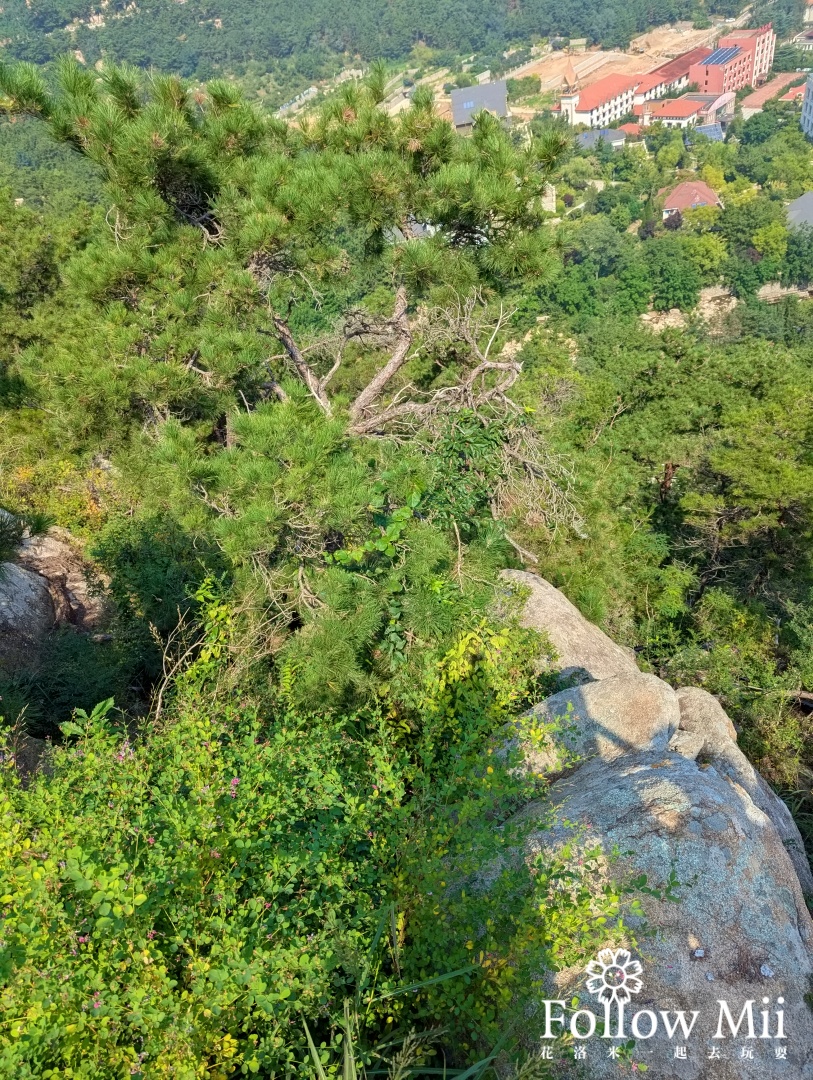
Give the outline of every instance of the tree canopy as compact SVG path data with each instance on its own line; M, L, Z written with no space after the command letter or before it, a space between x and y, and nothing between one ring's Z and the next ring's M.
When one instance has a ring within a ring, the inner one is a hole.
M386 76L379 64L310 118L287 124L250 105L227 80L194 90L177 77L106 65L92 72L72 58L60 61L53 84L31 65L0 66L3 112L76 156L99 189L99 203L17 202L15 190L0 191L0 505L17 519L0 536L5 558L24 527L37 534L57 523L82 542L108 606L106 633L85 635L66 625L49 637L35 668L0 672L2 732L0 887L4 942L0 980L10 1023L0 1030L0 1071L30 1077L71 1069L75 1076L321 1075L355 1052L358 1072L401 1065L465 1075L500 1052L518 1077L538 979L585 960L610 931L627 942L638 885L608 881L594 851L559 863L503 858L529 827L516 808L546 795L545 781L497 749L528 706L558 685L557 658L545 639L519 626L520 597L497 579L505 566L537 569L663 678L716 692L740 725L740 743L794 808L809 841L810 696L813 628L812 303L791 289L776 305L759 298L762 286L808 285L813 278L810 235L787 227L785 203L810 177L812 153L791 116L722 145L653 127L649 153L579 154L560 124L543 119L521 132L480 114L468 139L456 134L422 89L396 118L381 108ZM700 174L723 201L663 221L663 189ZM22 732L52 739L47 771L22 784L14 767ZM709 313L703 287L731 283L725 306ZM487 894L472 886L484 864L497 868ZM557 213L542 209L551 180L557 184Z

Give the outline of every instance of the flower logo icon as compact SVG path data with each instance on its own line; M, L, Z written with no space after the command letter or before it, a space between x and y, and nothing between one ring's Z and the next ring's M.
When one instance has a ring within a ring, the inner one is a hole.
M644 985L638 976L642 973L642 965L637 961L632 959L629 951L622 949L617 950L605 949L598 953L597 959L590 962L585 969L589 977L586 984L588 992L597 995L599 1001L606 1004L629 1002L632 994L638 994Z

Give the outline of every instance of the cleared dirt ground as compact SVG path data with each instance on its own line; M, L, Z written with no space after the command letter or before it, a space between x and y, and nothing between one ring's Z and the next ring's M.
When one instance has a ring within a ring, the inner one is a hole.
M634 39L627 51L592 49L582 52L552 52L508 72L506 77L519 78L530 75L539 75L542 93L561 90L564 86L565 73L572 64L581 89L611 74L633 75L646 73L677 56L703 45L711 45L724 33L747 21L750 13L749 7L734 24L718 21L712 28L694 31L690 22L681 22L652 29ZM451 116L450 98L442 94L441 82L445 72L441 76L435 75L423 82L432 82L440 114ZM534 108L512 107L512 112L520 119L534 114ZM389 110L394 113L406 107L405 101L397 100L389 103Z

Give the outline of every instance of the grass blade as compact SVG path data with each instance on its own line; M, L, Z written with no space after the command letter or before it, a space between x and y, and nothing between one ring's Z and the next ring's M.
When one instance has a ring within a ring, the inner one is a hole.
M311 1055L315 1064L320 1080L328 1080L325 1072L322 1066L317 1050L306 1022L303 1019L303 1024L307 1039Z
M511 1036L511 1030L503 1035L494 1047L488 1057L476 1063L464 1072L457 1074L456 1080L478 1080L492 1063L500 1052L505 1046Z
M397 996L454 978L474 971L479 969L479 965L473 964L461 969L428 979L386 992L375 997L373 1001L381 1001L392 997Z

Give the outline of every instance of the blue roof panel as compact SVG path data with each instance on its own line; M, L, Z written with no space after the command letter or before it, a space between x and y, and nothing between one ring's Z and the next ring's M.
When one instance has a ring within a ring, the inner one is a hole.
M720 142L724 142L724 135L721 124L716 123L707 125L698 125L694 130L696 133L704 135L713 141Z
M738 46L732 46L717 49L708 57L702 63L706 66L713 66L722 65L728 62L737 56L743 50Z

